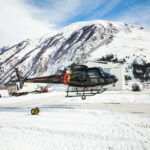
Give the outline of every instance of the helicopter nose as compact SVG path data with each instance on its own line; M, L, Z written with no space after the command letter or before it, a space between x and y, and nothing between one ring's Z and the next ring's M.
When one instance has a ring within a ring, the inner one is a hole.
M114 83L118 81L118 78L114 75L112 76Z

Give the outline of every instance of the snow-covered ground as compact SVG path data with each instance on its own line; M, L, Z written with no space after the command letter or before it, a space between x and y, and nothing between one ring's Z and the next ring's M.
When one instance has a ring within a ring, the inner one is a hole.
M41 108L41 112L39 116L34 116L30 115L30 109L26 108L22 109L0 109L0 150L31 150L35 149L40 150L48 150L52 149L61 150L97 150L103 149L104 150L150 150L150 114L135 114L121 113L106 111L76 110L64 108L60 109L56 108Z
M9 96L7 91L0 91L2 96L2 97L0 100L0 106L4 104L4 105L6 104L10 105L18 103L22 104L27 103L31 104L32 103L39 103L40 105L45 104L53 101L56 102L60 103L64 102L69 103L83 103L83 100L81 100L81 97L69 97L65 98L66 94L64 87L59 91L57 91L55 90L49 93L37 94L30 94L23 96L16 97L14 96ZM140 92L124 91L105 91L104 93L93 95L95 96L88 96L86 97L86 101L84 101L84 103L141 103L150 104L150 90L145 90ZM70 93L70 95L75 95L74 93ZM44 102L41 100L44 99ZM30 106L32 105L27 105Z
M133 110L133 112L129 111L120 111L124 106L129 107L130 110L135 108L131 106L138 106L138 109L144 107L147 109L150 105L150 95L149 91L143 91L138 93L132 92L105 92L99 95L88 97L86 101L82 101L80 97L74 98L76 97L65 98L65 91L58 92L54 91L46 94L30 94L25 96L15 97L9 97L6 91L0 91L2 95L0 102L0 150L31 150L35 149L40 150L51 150L49 149L58 150L103 150L150 150L150 112L146 113L138 113L138 111ZM31 109L36 107L39 106L40 110L39 115L35 116L30 113ZM120 106L120 110L114 107L113 112L110 108L116 105ZM106 106L103 109L102 106Z

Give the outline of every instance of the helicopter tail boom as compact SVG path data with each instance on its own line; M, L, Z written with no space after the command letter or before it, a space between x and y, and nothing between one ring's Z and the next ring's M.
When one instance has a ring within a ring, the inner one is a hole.
M25 78L23 79L20 74L20 72L16 67L14 70L16 73L18 80L13 82L18 82L20 83L20 87L21 89L23 88L23 84L24 82L33 83L48 83L59 84L63 84L68 85L68 74L65 72L64 74L58 75L54 75L42 77L30 78Z

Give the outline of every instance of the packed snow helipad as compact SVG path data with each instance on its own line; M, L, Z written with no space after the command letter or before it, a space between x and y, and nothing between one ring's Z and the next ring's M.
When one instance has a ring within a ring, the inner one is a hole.
M86 101L82 101L81 98L65 98L65 93L61 92L53 92L46 94L30 94L25 96L15 97L10 97L4 94L4 95L0 100L0 150L31 150L35 149L39 150L43 149L44 150L54 149L59 150L101 150L150 150L150 113L137 113L139 112L128 113L131 111L121 111L117 109L110 110L105 108L101 109L100 105L104 105L109 108L109 105L117 105L123 108L122 106L131 104L132 105L150 106L150 97L149 92L143 92L140 94L128 93L123 93L107 92L104 94L88 97ZM39 115L31 115L30 111L39 105L40 111ZM91 110L90 104L93 106Z

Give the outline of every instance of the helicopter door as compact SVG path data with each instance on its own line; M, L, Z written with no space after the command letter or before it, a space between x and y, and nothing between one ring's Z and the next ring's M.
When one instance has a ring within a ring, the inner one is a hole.
M71 82L75 82L81 84L81 82L85 82L86 80L86 72L84 71L74 71L71 76Z
M88 70L88 74L91 86L92 85L98 85L99 83L99 72L96 70Z

